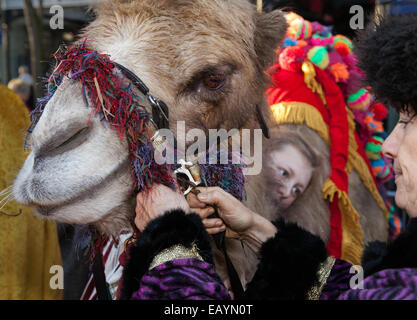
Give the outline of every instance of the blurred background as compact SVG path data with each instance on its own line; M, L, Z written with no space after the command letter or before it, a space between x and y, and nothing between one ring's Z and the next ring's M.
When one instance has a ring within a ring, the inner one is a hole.
M37 82L30 82L29 77L22 76L26 71L36 79L40 77L44 76L49 67L48 63L38 63L49 60L50 55L54 53L60 44L73 42L75 34L87 23L93 18L88 10L89 6L95 1L86 0L0 0L0 22L1 26L0 35L0 78L2 83L7 85L11 79L14 79L19 77L31 84L33 84L32 93L34 97L41 97L43 91ZM50 13L51 6L59 4L64 10L64 29L51 29L50 24L50 20L55 13ZM33 109L33 97L28 108Z
M49 67L48 63L38 63L42 61L48 61L51 54L53 54L60 44L72 42L81 28L94 18L89 8L95 2L101 0L0 0L0 82L7 85L11 79L21 78L31 85L30 101L26 103L28 108L32 109L36 97L42 96L43 90L39 81L31 82L29 76L38 80L45 75ZM367 22L373 18L375 12L385 15L393 15L403 13L417 12L417 0L263 0L263 11L270 11L278 8L282 8L287 11L294 11L310 21L318 21L324 25L334 25L334 32L353 38L356 32L349 27L349 21L352 16L349 12L349 8L354 5L361 5L364 9ZM55 13L50 13L50 8L55 5L60 5L64 10L64 29L50 29L50 20ZM19 90L19 83L14 83L14 91ZM251 0L254 4L257 0Z

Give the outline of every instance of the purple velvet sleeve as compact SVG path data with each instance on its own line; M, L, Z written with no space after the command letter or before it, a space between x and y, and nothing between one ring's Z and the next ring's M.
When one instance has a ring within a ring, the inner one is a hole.
M376 273L364 279L363 284L363 289L350 289L339 296L338 300L417 300L417 269L411 268L404 268L402 269L387 269Z
M342 260L336 259L336 260L330 274L324 287L323 288L320 300L335 300L341 294L350 288L349 283L350 283L350 279L352 275L349 271L352 266L351 264L347 262Z
M132 296L132 300L227 300L231 299L219 276L216 274L212 265L200 260L192 258L174 260L164 263L150 270L142 277L139 289Z

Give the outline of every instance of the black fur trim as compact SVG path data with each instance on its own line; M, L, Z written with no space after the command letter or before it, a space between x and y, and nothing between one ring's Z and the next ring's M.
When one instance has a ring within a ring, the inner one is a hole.
M129 260L124 269L122 286L120 300L130 299L131 295L139 289L140 281L143 276L147 271L154 257L163 250L177 244L181 244L190 249L194 242L198 249L199 253L206 262L213 264L213 260L208 236L200 217L196 214L187 214L183 211L178 209L165 213L164 215L153 220L149 223L143 233L140 234L136 243L129 249Z
M405 230L398 235L392 242L385 243L379 242L372 242L365 248L362 260L365 276L372 274L385 269L396 268L417 268L417 218L411 218Z
M317 280L317 273L319 265L327 258L327 251L324 243L320 238L301 228L293 223L286 223L281 219L274 223L278 230L277 234L265 242L261 248L261 260L256 273L253 279L249 284L245 293L244 299L265 300L305 300L307 292Z

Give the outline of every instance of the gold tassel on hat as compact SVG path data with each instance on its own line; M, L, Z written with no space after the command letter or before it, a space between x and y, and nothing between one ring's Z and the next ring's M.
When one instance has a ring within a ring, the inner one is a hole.
M304 81L308 88L319 95L324 105L327 106L327 104L321 84L316 81L315 76L316 78L316 73L313 64L309 61L304 61L302 65L302 70L304 74Z

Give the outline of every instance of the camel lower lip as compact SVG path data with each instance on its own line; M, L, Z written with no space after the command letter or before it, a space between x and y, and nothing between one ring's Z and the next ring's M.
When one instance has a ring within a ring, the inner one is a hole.
M37 212L42 215L45 216L46 216L50 215L51 211L56 208L52 206L39 206L39 205L35 207Z

